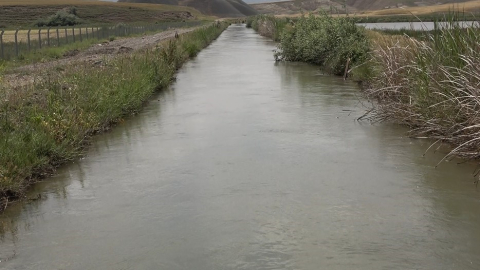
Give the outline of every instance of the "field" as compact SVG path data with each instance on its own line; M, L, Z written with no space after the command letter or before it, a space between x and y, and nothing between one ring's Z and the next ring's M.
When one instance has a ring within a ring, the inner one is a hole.
M38 20L48 17L67 7L75 6L79 17L88 25L92 25L121 23L151 23L169 21L178 21L194 19L206 19L206 17L193 8L176 6L152 4L124 3L117 3L98 1L64 0L66 1L54 0L45 0L41 1L27 0L0 0L0 28L14 29L20 27L30 27Z
M386 16L409 15L423 15L439 13L446 13L454 11L470 13L475 13L480 11L480 1L469 1L464 3L435 5L431 6L411 7L407 7L387 9L376 10L370 11L366 11L355 14L361 16Z

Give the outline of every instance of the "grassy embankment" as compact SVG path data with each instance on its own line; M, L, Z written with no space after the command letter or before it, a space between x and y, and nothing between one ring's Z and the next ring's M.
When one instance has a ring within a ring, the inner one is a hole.
M164 88L174 80L176 70L186 61L219 36L227 24L220 24L200 29L170 41L160 44L155 48L120 56L108 61L102 66L93 67L89 64L77 64L50 70L44 77L32 84L13 89L0 84L0 197L3 203L22 195L26 187L36 180L52 172L54 168L61 164L78 157L92 135L105 130L125 117L139 110L153 93Z
M118 3L95 1L68 0L64 1L52 0L35 1L31 0L0 0L0 29L6 30L3 36L5 58L12 61L8 61L8 65L20 65L57 59L71 52L87 48L93 44L99 42L96 38L92 40L92 31L91 26L95 28L94 33L101 36L101 41L116 38L112 36L105 36L105 28L114 26L121 27L126 25L135 26L155 25L155 28L168 27L190 26L205 21L212 21L213 19L203 15L196 10L188 7L152 4ZM57 46L57 33L54 26L50 32L50 36L52 47L46 48L47 28L39 28L35 26L38 21L43 21L55 14L73 8L80 24L75 26L76 42L72 44L72 25L66 31L62 29L58 32L60 46ZM18 36L18 41L20 45L19 57L15 57L14 37L15 29L20 29ZM43 29L41 37L44 49L38 50L38 29ZM31 51L27 45L27 29L31 29ZM79 36L81 27L83 35L83 42L79 42ZM89 27L89 39L86 38L86 27ZM97 26L101 30L96 33ZM67 31L68 39L64 38Z
M363 82L363 88L367 97L375 102L370 119L374 121L393 121L411 127L411 136L435 139L438 143L446 142L454 148L446 157L459 156L467 158L480 158L480 119L477 114L480 109L480 28L478 24L468 29L461 28L455 21L464 18L454 14L449 17L447 28L438 28L433 31L423 33L420 38L406 36L386 35L356 27L353 20L348 18L334 18L326 16L300 18L293 23L285 23L286 19L262 16L250 19L249 24L260 32L270 29L277 32L266 36L279 36L279 59L309 62L319 65L335 74L340 74L349 58L352 64L349 74L355 79Z
M106 29L100 27L97 34L95 27L92 35L91 27L89 30L89 38L87 39L84 30L82 36L82 41L79 41L79 29L75 28L76 34L76 42L72 44L71 27L69 32L68 42L64 35L60 37L58 41L61 45L57 46L56 34L51 36L51 42L53 46L48 47L44 45L40 50L38 47L38 42L32 36L32 47L29 51L26 41L26 36L20 37L24 39L19 41L19 56L15 58L15 44L11 42L4 43L4 47L5 59L0 59L0 64L2 61L7 68L12 68L20 66L59 59L77 54L80 51L87 49L93 45L127 37L132 37L146 35L164 31L169 28L175 28L194 27L209 23L208 21L200 21L193 20L184 22L166 22L152 25L151 30L148 30L144 33L134 33L132 32L127 35L116 36L116 31L111 29L107 31ZM42 40L46 40L46 37L42 37ZM105 34L109 32L111 34Z

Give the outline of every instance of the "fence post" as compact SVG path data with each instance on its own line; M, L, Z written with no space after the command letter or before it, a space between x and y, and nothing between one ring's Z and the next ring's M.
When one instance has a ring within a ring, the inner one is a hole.
M64 44L68 44L68 31L66 27L65 30L65 37L66 43Z
M50 48L50 26L47 30L47 44Z
M58 27L56 28L57 42L57 47L61 46L60 45L60 42L59 31Z
M4 30L1 30L0 35L0 48L1 58L4 59L4 51L3 38Z
M80 42L82 42L83 41L82 36L82 29L80 26L79 31Z
M76 42L75 33L75 29L76 28L72 27L73 42L74 44Z
M28 47L28 51L31 51L31 40L30 36L31 30L30 28L27 33L27 39Z
M89 39L88 32L88 27L85 28L86 32L86 39L88 40Z
M42 47L41 32L42 29L39 29L38 32L39 48L41 49Z
M20 56L19 55L18 40L18 35L19 29L16 29L15 34L15 47L16 57Z
M100 39L100 34L98 26L97 29L97 39Z

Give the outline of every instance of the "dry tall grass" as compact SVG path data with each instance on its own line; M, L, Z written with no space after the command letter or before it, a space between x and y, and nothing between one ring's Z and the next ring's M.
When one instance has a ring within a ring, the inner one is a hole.
M427 35L427 39L423 41L408 37L389 37L377 40L373 66L376 76L370 80L371 84L366 91L367 96L378 101L372 119L376 121L391 120L410 126L412 136L430 138L451 144L454 148L446 158L454 155L469 158L480 158L480 26L476 24L466 30L453 21L449 21L449 28L437 29Z

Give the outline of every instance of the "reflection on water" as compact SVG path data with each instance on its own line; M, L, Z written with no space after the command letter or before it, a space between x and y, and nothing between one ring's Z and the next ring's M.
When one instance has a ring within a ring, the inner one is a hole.
M0 269L328 269L478 269L480 265L480 194L473 184L473 164L448 162L434 169L444 153L429 152L422 157L430 142L404 138L405 129L391 125L371 125L354 121L365 111L354 83L322 74L316 67L297 63L274 63L272 55L274 44L242 26L232 26L214 43L180 71L177 82L167 91L154 97L141 114L120 124L111 132L97 137L86 157L61 169L56 176L35 186L26 203L13 205L1 218Z

